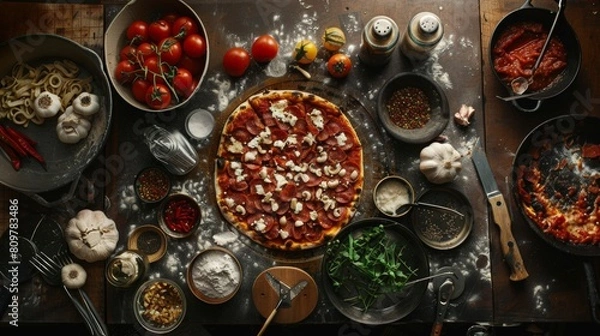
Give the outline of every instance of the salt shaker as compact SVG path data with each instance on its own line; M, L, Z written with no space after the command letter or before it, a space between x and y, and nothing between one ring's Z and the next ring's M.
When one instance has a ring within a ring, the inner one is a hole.
M144 139L154 157L160 161L170 173L177 175L185 175L198 165L198 154L187 139L178 131L170 131L158 126L154 125L144 129Z
M397 46L399 39L399 32L397 24L391 18L381 15L372 18L365 26L362 35L359 56L360 60L370 66L381 66L387 64Z
M406 30L403 35L400 45L401 52L413 62L420 62L427 59L429 57L431 50L433 50L443 36L444 30L440 18L435 14L428 12L422 12L417 14L410 20Z

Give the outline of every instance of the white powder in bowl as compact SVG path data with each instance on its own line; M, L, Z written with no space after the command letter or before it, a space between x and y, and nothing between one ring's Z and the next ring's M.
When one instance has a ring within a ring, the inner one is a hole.
M396 210L402 205L411 202L411 197L409 188L405 182L401 180L393 178L389 178L382 182L377 188L375 198L376 206L384 213L390 215L394 215Z
M192 277L195 287L207 297L215 299L227 297L233 293L240 283L241 275L238 265L231 255L220 251L208 251L202 254L194 261L192 272Z

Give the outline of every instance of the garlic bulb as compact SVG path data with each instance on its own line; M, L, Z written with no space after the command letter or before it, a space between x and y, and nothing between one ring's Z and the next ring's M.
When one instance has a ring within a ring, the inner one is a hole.
M85 283L87 279L87 274L84 268L80 265L76 263L72 263L66 265L62 267L61 272L61 278L62 282L67 288L74 289L81 288Z
M419 170L425 175L429 182L437 184L441 184L450 182L455 179L455 178L462 169L461 156L459 152L449 143L444 143L434 142L421 150L420 155L420 159Z
M37 116L44 118L49 118L55 116L59 112L62 107L61 100L58 96L48 91L44 91L35 99L33 105L33 109Z
M87 136L91 128L91 123L83 117L73 111L73 107L69 106L63 114L58 119L56 129L59 140L65 143L72 144L76 143Z
M83 92L74 99L72 103L73 111L78 114L87 117L92 115L98 112L100 108L100 104L98 96L87 92Z
M68 221L65 231L65 236L71 253L80 259L90 262L105 260L115 249L119 238L119 234L115 222L106 216L104 212L98 210L94 211L87 209L83 209L78 212L76 216Z

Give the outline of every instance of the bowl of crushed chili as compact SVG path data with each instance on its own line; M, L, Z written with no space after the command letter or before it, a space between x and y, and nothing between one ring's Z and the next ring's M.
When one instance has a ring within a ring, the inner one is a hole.
M197 201L191 196L182 192L169 195L161 204L158 214L158 221L160 226L167 235L174 238L184 238L189 236L196 230L200 223L201 219L201 209Z
M425 75L409 72L398 74L387 81L380 90L377 103L377 112L381 122L388 133L395 138L403 142L417 144L426 143L437 137L447 126L449 119L449 105L445 94L440 85Z
M169 194L171 187L171 183L169 175L164 169L157 167L148 167L141 170L136 176L134 185L136 194L140 200L146 203L157 203L161 201Z

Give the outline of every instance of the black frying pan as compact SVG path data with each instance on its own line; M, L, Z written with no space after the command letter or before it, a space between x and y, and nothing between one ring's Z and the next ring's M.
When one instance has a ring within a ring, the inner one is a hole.
M576 78L578 74L581 64L581 49L578 38L570 25L562 13L558 20L553 35L559 38L564 45L567 52L567 67L563 72L553 83L533 97L516 100L512 101L513 105L518 109L525 112L534 112L540 107L543 100L557 96L569 87ZM524 4L519 8L514 10L506 15L497 25L490 40L489 55L490 65L495 76L506 88L510 95L514 95L509 83L504 82L495 70L493 64L493 49L498 39L505 30L511 25L522 22L541 22L548 31L553 23L556 13L546 9L532 6L531 0L526 0ZM566 4L566 1L564 1L563 8Z
M585 269L593 317L596 321L600 323L600 299L598 295L593 267L587 258L600 256L600 243L592 244L576 244L561 240L542 230L527 214L523 201L527 197L518 192L519 176L519 166L531 167L536 164L544 177L542 181L546 181L546 194L551 196L555 192L560 192L564 195L569 188L579 191L589 185L594 185L593 178L594 174L600 174L600 157L583 159L585 170L567 168L555 169L559 162L574 162L573 158L581 155L580 147L584 144L600 144L600 118L590 116L572 115L564 115L549 119L536 127L527 135L518 148L513 164L512 178L513 194L520 211L532 230L544 241L554 248L569 254L582 257ZM575 202L575 195L573 198L564 197L556 202L562 206L569 206ZM588 205L593 207L594 197L588 197Z

